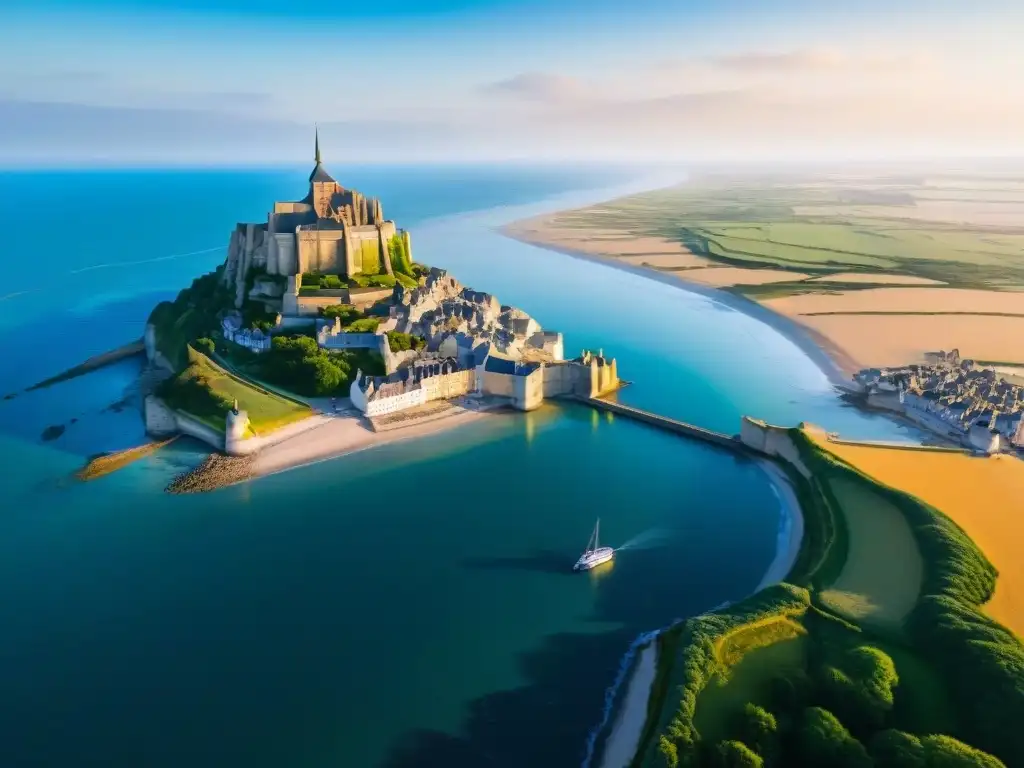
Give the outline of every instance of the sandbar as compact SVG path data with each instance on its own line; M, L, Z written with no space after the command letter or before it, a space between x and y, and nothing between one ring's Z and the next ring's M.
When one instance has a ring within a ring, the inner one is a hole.
M648 702L656 673L657 651L657 641L652 641L641 651L628 685L626 694L611 731L605 742L600 768L627 768L635 756L646 720Z

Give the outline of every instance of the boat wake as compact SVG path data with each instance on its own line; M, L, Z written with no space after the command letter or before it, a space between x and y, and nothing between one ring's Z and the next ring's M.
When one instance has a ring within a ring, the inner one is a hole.
M665 545L675 535L672 530L661 528L652 528L635 536L616 549L616 552L627 550L635 550L650 549Z

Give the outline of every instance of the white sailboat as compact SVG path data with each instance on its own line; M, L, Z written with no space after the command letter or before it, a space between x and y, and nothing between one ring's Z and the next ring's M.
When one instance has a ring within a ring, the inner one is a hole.
M614 549L610 547L600 547L598 543L599 531L599 519L598 519L591 537L584 552L573 567L573 571L589 570L601 564L612 560L614 556Z

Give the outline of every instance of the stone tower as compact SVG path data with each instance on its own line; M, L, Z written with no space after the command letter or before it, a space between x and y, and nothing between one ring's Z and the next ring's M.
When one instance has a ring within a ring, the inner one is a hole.
M328 216L334 195L344 190L323 167L319 143L318 129L315 129L315 165L309 177L310 187L310 200L319 218L324 218Z

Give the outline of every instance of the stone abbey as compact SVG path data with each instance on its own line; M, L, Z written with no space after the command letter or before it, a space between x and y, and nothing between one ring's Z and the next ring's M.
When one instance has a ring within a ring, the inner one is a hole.
M385 219L380 201L344 187L336 181L322 165L318 133L315 138L315 165L309 176L309 189L304 199L292 202L275 202L266 223L242 223L237 225L231 237L223 277L226 284L235 288L237 307L245 300L245 277L253 267L269 276L288 277L287 295L298 295L295 276L305 273L331 274L346 278L362 274L393 274L389 247L393 238L402 238L405 253L411 258L411 245L408 233L397 229L394 222ZM267 298L279 298L271 282L265 286Z

